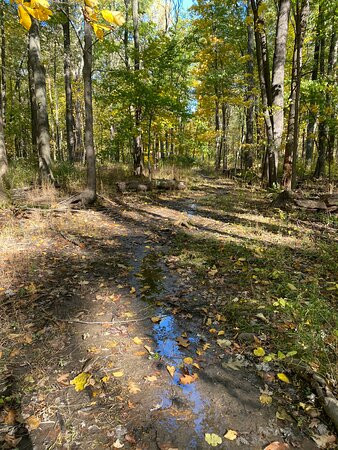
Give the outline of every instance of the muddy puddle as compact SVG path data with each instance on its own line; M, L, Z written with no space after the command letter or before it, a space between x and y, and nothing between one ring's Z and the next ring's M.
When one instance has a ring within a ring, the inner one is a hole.
M176 369L174 375L159 394L160 399L154 410L160 410L164 411L172 408L176 409L177 405L184 409L184 415L189 417L189 433L196 435L189 441L189 448L198 448L198 442L204 435L203 423L206 418L206 409L209 405L209 400L203 397L196 383L183 385L179 382L183 372L190 374L196 372L186 365L183 360L198 348L201 337L193 333L194 325L191 321L187 325L182 318L176 318L169 308L165 307L165 299L162 306L158 306L164 297L170 295L175 295L177 283L166 267L163 261L163 255L160 249L150 249L144 244L138 248L134 254L132 284L136 289L138 301L148 303L153 306L152 314L163 317L160 321L152 326L151 336L153 340L155 353L165 366L172 366ZM160 419L161 426L173 433L182 426L182 417L177 417L167 414L167 416L162 415ZM189 339L189 351L181 348L175 340L184 334ZM181 327L184 325L188 326L189 332Z

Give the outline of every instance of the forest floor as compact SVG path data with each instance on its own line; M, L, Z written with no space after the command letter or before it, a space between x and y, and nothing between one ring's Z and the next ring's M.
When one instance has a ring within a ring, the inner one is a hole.
M170 449L208 449L214 442L219 448L262 449L275 442L269 449L297 449L336 448L333 429L310 389L288 369L288 359L296 354L325 376L334 390L336 272L334 218L328 215L291 213L270 210L271 197L260 189L240 186L233 181L200 176L191 181L190 189L182 192L116 195L89 210L66 211L38 210L43 199L18 196L16 209L0 211L0 311L1 317L0 344L0 448L39 449L103 449L107 448Z

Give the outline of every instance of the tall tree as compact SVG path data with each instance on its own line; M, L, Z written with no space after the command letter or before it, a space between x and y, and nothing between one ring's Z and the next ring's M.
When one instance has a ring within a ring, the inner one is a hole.
M141 121L141 116L142 112L140 104L138 98L134 107L135 126L135 130L133 138L133 150L134 172L135 175L142 175L143 171L143 165L142 156L143 151L142 146ZM139 0L132 0L132 9L133 29L134 51L134 61L135 81L137 78L137 74L140 70L140 53L139 30Z
M50 144L50 139L46 93L46 82L45 69L41 61L40 37L38 21L34 18L32 18L32 23L29 32L29 57L32 73L34 86L36 114L36 126L37 144L39 160L39 165L41 181L54 181L54 179L51 167Z
M75 122L73 112L73 95L72 90L71 67L71 45L70 34L69 11L69 4L68 0L64 0L64 9L65 17L62 25L63 29L64 57L64 80L65 88L66 110L66 123L67 145L68 158L71 163L74 159L75 153L75 138L74 134Z
M296 162L298 145L299 129L299 114L300 92L302 61L302 52L308 17L310 12L309 5L309 0L296 0L294 12L295 30L295 34L293 54L292 73L290 101L287 137L285 149L283 172L283 178L282 182L284 189L290 191L295 184L296 178Z

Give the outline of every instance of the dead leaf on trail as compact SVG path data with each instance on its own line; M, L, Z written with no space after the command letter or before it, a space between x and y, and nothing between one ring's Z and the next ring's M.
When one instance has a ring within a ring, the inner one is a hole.
M124 373L122 369L121 371L113 372L112 375L116 378L123 377L124 375Z
M155 316L151 318L151 321L154 323L159 323L161 320L162 319L161 316Z
M155 353L150 349L152 348L146 345L144 345L144 347L148 352L151 356L152 355Z
M193 364L193 358L189 357L186 357L183 359L184 363L190 365L188 364Z
M223 368L230 368L230 369L238 371L246 365L245 362L235 359L234 361L231 357L227 362L223 362L222 365Z
M217 345L223 349L227 348L231 346L231 341L227 339L217 339Z
M183 375L180 379L180 383L184 385L190 384L194 382L198 379L198 374L194 374L190 375L186 374L187 375Z
M68 379L70 375L69 373L67 373L60 375L57 379L57 381L61 384L62 384L66 386L69 384L69 380Z
M222 443L222 438L216 434L214 433L206 433L205 436L205 441L211 446L215 447Z
M167 367L166 365L167 370L171 376L172 377L174 376L175 370L176 370L174 366L167 365Z
M135 382L131 381L128 384L128 389L130 393L135 394L141 391L141 389L137 386Z
M70 382L71 385L74 385L76 391L82 391L87 386L91 376L91 374L86 372L82 372L73 379Z
M132 353L136 356L143 356L147 354L147 352L145 351L139 351Z
M11 358L13 358L19 355L21 351L21 350L17 348L17 349L12 350L9 356Z
M198 369L200 369L200 368L199 364L195 363L191 364Z
M279 408L275 414L277 419L282 420L293 421L293 418L288 414L284 408Z
M320 448L327 448L327 445L330 444L334 444L336 441L336 437L333 435L313 435L312 438L318 446Z
M113 448L123 448L124 446L124 444L119 441L121 440L117 439L113 444Z
M207 343L206 342L203 346L203 350L205 351L211 347L211 344Z
M178 337L176 340L177 344L185 348L187 348L190 344L188 340L188 339L182 337Z
M238 434L237 431L229 429L225 435L224 434L224 438L229 439L227 440L231 440L231 441L236 439Z
M280 380L288 384L292 383L291 382L289 378L283 373L278 373L277 376Z
M266 405L270 405L272 402L272 398L271 396L264 393L262 393L259 398L259 399L261 403L261 404Z
M276 441L274 442L273 442L263 449L266 450L286 450L290 448L288 444Z
M153 382L157 380L157 377L153 375L154 376L145 376L144 378L146 381Z
M254 349L253 352L255 356L260 357L264 356L265 354L265 350L261 347L257 347L259 348Z
M15 425L16 421L16 411L14 409L10 409L7 413L4 419L4 423L11 426Z
M130 290L130 294L134 294L136 291L135 287L132 287Z
M30 430L34 430L38 428L41 422L41 420L35 416L33 415L29 417L25 421L28 426L29 426Z
M115 348L118 344L117 342L112 340L113 341L108 341L106 345L108 348Z
M142 340L138 337L137 336L133 338L133 342L138 345L141 345L142 344Z

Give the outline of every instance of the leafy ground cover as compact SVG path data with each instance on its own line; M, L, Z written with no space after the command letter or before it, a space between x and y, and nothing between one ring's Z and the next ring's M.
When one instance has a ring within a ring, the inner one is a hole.
M312 391L288 366L292 357L302 359L323 376L333 391L336 387L334 375L336 335L336 238L333 217L284 212L270 209L270 196L255 188L242 187L231 181L200 176L190 180L190 190L178 193L114 196L91 210L59 211L56 207L59 194L55 194L54 205L48 205L41 194L44 210L37 208L37 200L27 207L30 191L20 191L16 209L1 211L1 366L1 439L4 448L173 448L267 448L272 442L279 442L279 448L334 448L335 438L333 428Z

